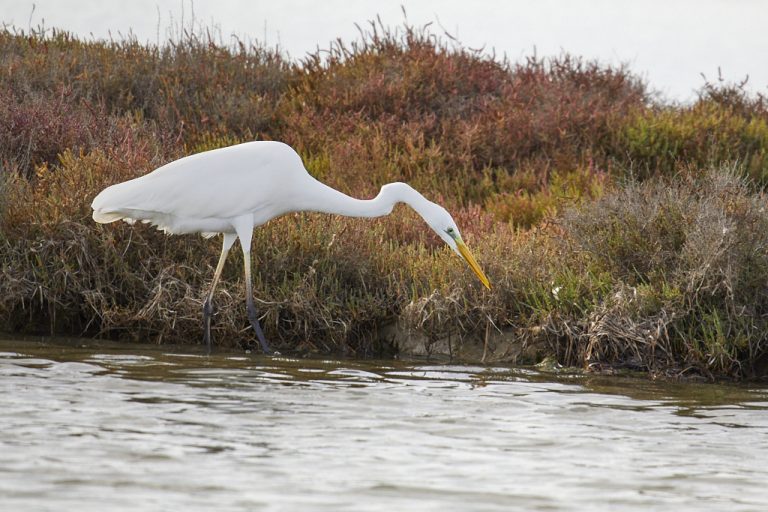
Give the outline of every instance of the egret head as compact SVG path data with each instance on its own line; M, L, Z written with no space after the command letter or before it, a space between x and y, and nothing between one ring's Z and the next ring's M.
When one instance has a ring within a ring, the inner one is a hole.
M459 255L464 258L470 267L486 288L490 289L490 284L488 279L479 265L471 252L462 239L458 227L450 214L442 207L433 203L433 206L424 218L430 227Z

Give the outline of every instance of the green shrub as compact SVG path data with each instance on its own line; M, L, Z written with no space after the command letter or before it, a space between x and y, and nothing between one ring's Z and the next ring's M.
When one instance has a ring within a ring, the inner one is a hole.
M670 175L682 168L702 168L730 161L740 161L747 175L764 187L768 178L768 116L747 116L729 107L706 100L702 100L689 107L652 109L639 112L628 120L617 134L618 141L616 150L621 160L640 178L655 175Z

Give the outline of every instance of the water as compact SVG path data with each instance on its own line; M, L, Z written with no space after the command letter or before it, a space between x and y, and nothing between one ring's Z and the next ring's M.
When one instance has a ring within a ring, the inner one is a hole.
M368 362L333 360L305 360L226 354L207 357L167 348L0 340L0 509L9 511L200 510L454 511L535 510L768 510L768 387L656 383L639 378L586 376L576 373L541 373L531 369L448 365L419 362Z

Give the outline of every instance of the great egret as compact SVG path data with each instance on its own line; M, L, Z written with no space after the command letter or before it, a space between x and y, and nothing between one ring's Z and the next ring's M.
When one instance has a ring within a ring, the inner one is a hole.
M211 345L210 325L213 310L212 297L229 251L239 236L244 256L247 311L249 320L265 353L271 352L261 328L253 300L250 252L253 228L288 212L311 211L358 217L377 217L389 214L397 202L404 202L415 210L437 234L456 252L463 257L484 285L490 289L489 281L462 239L459 230L450 214L442 207L426 199L418 192L405 183L392 183L385 185L374 199L362 200L350 197L314 179L306 170L299 155L289 146L280 142L256 141L208 151L185 157L167 164L144 176L108 187L96 196L92 203L93 219L100 223L110 223L122 219L132 224L137 220L154 225L168 234L201 233L205 238L223 232L223 245L210 290L206 296L203 306L204 341L209 352Z

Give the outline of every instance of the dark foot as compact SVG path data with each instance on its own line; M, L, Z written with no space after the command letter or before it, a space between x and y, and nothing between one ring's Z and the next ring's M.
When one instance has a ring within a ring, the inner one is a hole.
M206 346L206 354L211 355L211 319L213 312L213 305L210 299L206 299L203 304L203 312L204 334L204 342Z
M252 302L247 305L248 318L251 324L256 333L257 339L258 339L262 349L262 352L266 355L270 355L273 353L264 335L261 327L259 322L258 315Z

